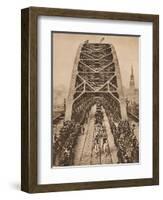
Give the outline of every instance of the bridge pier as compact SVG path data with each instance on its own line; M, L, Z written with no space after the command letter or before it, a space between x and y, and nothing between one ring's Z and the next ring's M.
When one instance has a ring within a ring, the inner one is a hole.
M121 98L120 100L120 104L121 116L122 120L127 120L128 119L127 115L126 104L126 99L125 98Z

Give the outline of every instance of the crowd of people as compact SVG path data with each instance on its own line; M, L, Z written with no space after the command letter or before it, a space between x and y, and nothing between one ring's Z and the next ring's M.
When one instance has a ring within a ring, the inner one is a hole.
M103 117L103 113L101 109L101 105L99 104L97 104L97 106L95 116L95 124L99 124L102 125L104 116Z
M53 156L54 154L53 161L56 164L54 165L64 166L71 165L73 164L74 150L77 141L77 137L81 130L81 128L79 124L77 122L77 124L73 121L65 121L62 128L61 128L59 136L55 136L53 147L53 152L54 150Z
M112 133L114 137L114 141L116 146L117 146L118 152L117 151L118 162L121 163L131 163L138 162L139 160L139 144L137 139L135 135L135 124L130 125L129 121L125 120L123 121L121 120L116 126L112 119L111 121L110 119L110 124Z
M135 130L136 126L135 124L130 122L127 120L120 120L115 122L114 120L115 118L112 113L106 110L105 109L106 114L107 114L112 133L114 138L114 142L116 146L118 151L117 150L118 163L134 163L139 161L139 144L135 134ZM97 106L97 110L95 116L95 123L97 127L102 130L102 134L105 135L106 131L105 129L104 131L103 120L103 114ZM103 137L102 146L104 145L108 142L107 140L107 136L105 137ZM100 135L98 133L95 138L98 139Z
M95 116L95 128L94 133L95 131L94 142L94 148L96 155L96 156L100 156L101 158L101 154L104 153L108 155L110 151L108 143L108 139L105 126L104 127L103 120L104 116L102 110L102 108L100 104L97 104Z
M62 166L67 165L71 165L73 164L74 152L75 146L77 142L77 138L79 135L84 133L84 124L88 122L90 109L95 102L94 101L90 101L91 96L83 95L80 101L75 102L73 106L72 120L70 121L65 121L63 124L63 126L60 131L60 134L58 134L58 137L55 135L53 147L53 152L54 150L53 157L53 161L55 164L56 165ZM81 100L84 103L82 104L81 105Z
M73 105L72 119L73 119L77 122L81 124L82 124L86 121L88 120L90 109L95 103L94 95L93 94L89 94L89 97L87 94L83 94L78 101L75 101Z
M112 117L114 122L119 122L121 118L120 111L120 106L118 100L116 103L115 99L110 95L112 94L106 94L104 98L102 100L103 103L102 103L105 110L106 114L108 118L110 117L110 113L112 113Z
M80 134L84 133L84 124L87 123L90 116L90 108L96 103L95 122L95 128L96 130L94 140L96 150L99 149L99 141L102 141L102 148L107 145L108 141L105 128L103 125L104 116L101 108L103 107L106 113L114 139L114 142L117 148L117 155L119 163L130 163L139 161L139 144L137 139L135 133L136 124L132 123L127 120L121 120L119 104L108 94L104 97L96 98L92 98L92 101L90 101L91 95L88 97L83 95L82 99L83 105L80 101L73 105L74 106L73 110L72 121L65 121L62 128L60 129L60 133L57 137L55 134L53 149L54 153L53 154L53 161L55 164L60 166L73 165L74 156L75 150L75 146L77 142L77 139Z

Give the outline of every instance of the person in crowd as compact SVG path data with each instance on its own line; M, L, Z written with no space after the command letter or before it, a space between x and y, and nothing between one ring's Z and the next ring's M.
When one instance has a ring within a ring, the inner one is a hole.
M108 141L106 137L104 137L103 140L102 151L103 149L104 154L108 155L109 154L109 150Z

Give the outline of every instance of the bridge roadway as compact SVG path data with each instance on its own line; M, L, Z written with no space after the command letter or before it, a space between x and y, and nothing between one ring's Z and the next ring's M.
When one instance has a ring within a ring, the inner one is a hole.
M116 163L118 162L117 153L117 149L114 143L114 139L110 129L110 125L109 125L107 117L104 109L102 107L102 111L104 115L104 125L106 129L108 143L106 149L108 150L105 152L103 151L102 144L102 138L99 143L100 143L98 151L97 150L96 152L97 148L95 148L95 132L96 134L95 127L95 118L96 106L94 105L91 109L90 113L89 114L89 118L87 124L85 124L85 129L84 134L79 136L78 138L78 142L76 146L75 152L74 165L88 165L107 164Z

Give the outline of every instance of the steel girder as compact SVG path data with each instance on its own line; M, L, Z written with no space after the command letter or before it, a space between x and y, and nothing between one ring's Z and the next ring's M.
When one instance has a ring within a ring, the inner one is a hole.
M105 43L88 43L88 41L79 46L78 50L74 64L69 92L69 94L66 103L66 112L65 119L69 120L73 119L78 121L80 115L82 119L85 114L82 114L87 106L91 107L95 103L95 99L99 98L103 99L104 98L108 100L108 104L110 99L114 102L115 106L120 118L126 119L127 117L126 107L126 103L123 92L122 82L121 78L119 65L115 49L113 45ZM85 110L90 109L89 107ZM109 109L109 107L104 107Z

